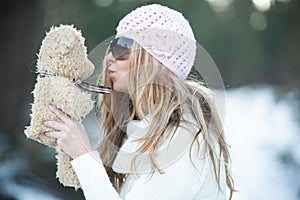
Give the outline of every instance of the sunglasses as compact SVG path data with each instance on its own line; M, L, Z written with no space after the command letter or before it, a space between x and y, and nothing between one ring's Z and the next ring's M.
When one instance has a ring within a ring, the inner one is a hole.
M129 58L130 53L133 42L133 40L129 38L123 37L118 37L120 38L116 38L110 42L109 51L110 52L112 53L113 57L117 60L125 60Z

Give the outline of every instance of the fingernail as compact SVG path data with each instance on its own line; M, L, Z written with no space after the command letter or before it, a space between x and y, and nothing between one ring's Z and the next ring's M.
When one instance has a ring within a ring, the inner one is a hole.
M47 125L49 123L46 121L44 121L43 124Z
M50 105L49 104L49 107L52 111L54 108L54 106Z

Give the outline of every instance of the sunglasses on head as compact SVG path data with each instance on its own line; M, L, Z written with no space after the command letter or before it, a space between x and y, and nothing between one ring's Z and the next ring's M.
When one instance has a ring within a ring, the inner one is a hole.
M130 53L132 44L133 44L133 40L129 38L123 37L118 37L120 38L116 38L110 42L109 51L110 52L112 53L113 57L117 60L125 60L129 58Z

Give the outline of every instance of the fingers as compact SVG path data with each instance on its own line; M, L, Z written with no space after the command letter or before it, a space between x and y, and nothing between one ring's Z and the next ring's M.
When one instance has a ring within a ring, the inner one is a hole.
M71 121L70 117L65 114L60 110L54 106L50 105L49 108L56 116L60 118L63 122L68 123Z
M58 131L53 131L49 132L45 132L45 135L52 138L58 139L62 134L62 132Z
M48 137L50 137L56 139L56 142L59 147L63 147L64 145L64 141L66 136L65 132L59 131L53 131L49 132L45 132L44 134Z
M61 131L67 132L68 130L67 131L68 127L63 123L62 123L55 121L46 121L42 123L45 123L43 124L54 129Z

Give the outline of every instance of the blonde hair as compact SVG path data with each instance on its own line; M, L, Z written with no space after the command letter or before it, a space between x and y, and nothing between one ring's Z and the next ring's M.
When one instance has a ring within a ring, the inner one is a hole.
M220 190L220 179L221 161L223 160L225 164L226 183L230 191L230 199L232 198L232 194L235 190L233 181L229 167L230 157L227 145L225 141L223 129L214 105L211 95L210 90L201 84L191 81L182 81L176 75L143 49L134 41L129 59L129 80L128 93L122 93L113 90L112 95L104 95L99 108L98 117L101 120L102 126L106 139L101 142L98 148L107 172L113 185L118 192L125 179L125 175L113 171L111 167L122 143L126 136L125 132L127 123L136 117L140 120L150 113L153 117L150 123L148 132L146 133L145 138L139 139L142 145L137 151L136 156L132 162L132 172L134 172L134 162L138 155L145 153L149 153L149 158L152 165L152 172L156 170L163 174L155 159L155 153L164 140L174 129L178 127L185 109L184 106L188 105L192 112L200 127L194 138L193 143L197 141L199 151L200 147L197 138L201 133L204 141L203 150L208 153L213 167L216 180ZM105 73L104 82L104 86L113 87L112 83ZM125 98L129 102L124 111L124 104L120 106L120 102L124 102ZM214 144L216 141L219 146L219 151L217 152ZM191 154L192 144L190 148L190 158Z

